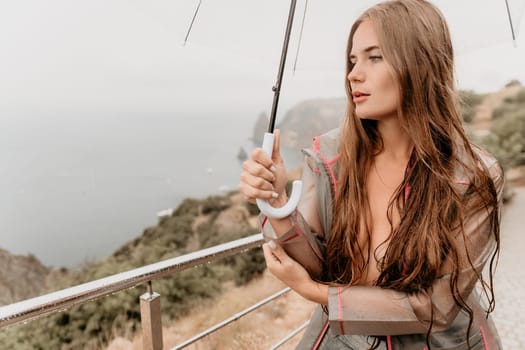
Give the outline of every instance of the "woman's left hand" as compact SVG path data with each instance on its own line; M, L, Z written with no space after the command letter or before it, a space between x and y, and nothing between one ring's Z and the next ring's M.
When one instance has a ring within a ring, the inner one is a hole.
M264 255L268 269L273 275L290 287L295 290L307 281L311 279L305 268L289 256L278 243L273 250L267 242L263 246Z
M306 299L323 304L327 304L327 300L328 291L323 288L325 286L312 280L305 268L288 255L279 244L276 244L276 248L272 249L268 243L264 243L263 248L264 254L268 270L276 277Z

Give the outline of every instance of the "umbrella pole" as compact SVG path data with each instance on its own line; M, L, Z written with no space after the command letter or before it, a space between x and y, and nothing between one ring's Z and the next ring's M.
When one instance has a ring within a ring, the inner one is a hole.
M282 50L279 68L277 78L276 84L272 88L274 95L268 130L268 133L273 133L275 126L276 115L277 111L280 93L282 80L287 54L289 41L295 12L296 4L297 0L291 0L290 8L289 12L287 25Z
M274 96L268 132L264 134L262 149L271 157L273 152L274 138L274 134L273 134L280 91L286 58L296 4L296 0L291 0L287 26L282 50L280 64L276 84L273 86ZM272 207L266 200L256 199L257 206L264 215L274 218L283 218L289 216L296 209L301 197L302 189L302 181L295 180L292 185L292 190L288 202L283 206L279 208Z

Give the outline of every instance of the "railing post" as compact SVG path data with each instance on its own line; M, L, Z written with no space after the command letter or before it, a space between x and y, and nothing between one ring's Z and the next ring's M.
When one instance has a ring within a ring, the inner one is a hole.
M160 304L160 294L153 292L151 281L148 281L148 291L140 296L140 307L143 343L143 350L162 350L163 346L162 333L162 326Z

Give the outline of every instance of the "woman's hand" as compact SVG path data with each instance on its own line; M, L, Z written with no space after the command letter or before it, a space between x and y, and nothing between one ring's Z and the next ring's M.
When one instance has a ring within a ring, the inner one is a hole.
M270 204L277 207L286 204L286 196L285 189L287 178L285 166L279 150L280 138L280 131L275 129L274 134L275 138L272 156L271 158L260 148L255 149L248 160L243 163L243 172L241 173L239 187L241 193L251 202L255 202L255 198L268 200Z
M273 249L269 243L264 243L263 248L264 254L268 270L276 277L306 299L325 305L328 303L328 288L327 286L312 280L305 268L289 256L278 243Z

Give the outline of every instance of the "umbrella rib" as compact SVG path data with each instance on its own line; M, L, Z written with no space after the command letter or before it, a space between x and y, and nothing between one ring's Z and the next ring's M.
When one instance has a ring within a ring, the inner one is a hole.
M183 46L185 46L190 33L195 20L201 5L202 1L203 0L199 0L199 2L195 11L192 19L190 24L186 35L184 41Z
M302 38L305 20L306 15L307 11L308 4L308 0L306 0L302 19L300 32L299 36L298 45L296 52L293 68L293 74L295 74L300 48L302 42Z
M513 23L509 6L508 0L505 0L505 1L507 12L508 17L511 31L513 42L516 43L516 39L515 34Z

